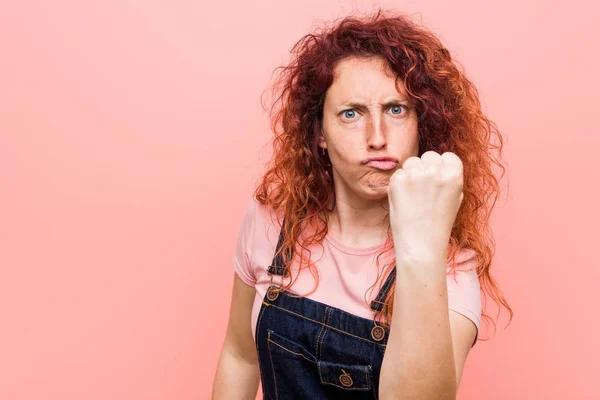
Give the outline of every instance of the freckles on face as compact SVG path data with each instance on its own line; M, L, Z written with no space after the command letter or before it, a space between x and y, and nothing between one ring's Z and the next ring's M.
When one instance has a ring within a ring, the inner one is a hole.
M334 81L326 93L323 111L323 134L319 143L321 147L327 148L334 172L342 181L365 194L381 194L389 184L389 179L395 170L380 170L364 164L364 160L369 157L389 157L398 160L398 169L406 158L418 154L418 140L417 115L403 84L390 71L382 60L377 58L353 58L341 60L334 69Z

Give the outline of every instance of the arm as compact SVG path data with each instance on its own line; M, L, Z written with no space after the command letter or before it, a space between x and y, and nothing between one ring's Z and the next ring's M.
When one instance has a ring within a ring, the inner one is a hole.
M254 287L246 285L234 272L234 280L228 326L217 369L213 384L212 400L231 399L255 399L260 379L256 349L252 336L250 321L255 292Z
M448 295L445 275L439 265L445 265L445 261L397 262L397 276L394 309L389 338L380 376L380 399L455 399L467 356L476 335L476 326L464 316L448 309Z
M395 398L427 400L432 399L454 400L467 354L475 338L476 328L470 321L449 311L446 275L446 261L449 241L456 217L464 196L463 189L463 166L459 156L448 151L441 155L433 151L427 151L420 157L409 157L391 177L388 187L388 198L390 206L390 222L396 255L397 274L393 313L389 337L380 375L380 398L385 399Z

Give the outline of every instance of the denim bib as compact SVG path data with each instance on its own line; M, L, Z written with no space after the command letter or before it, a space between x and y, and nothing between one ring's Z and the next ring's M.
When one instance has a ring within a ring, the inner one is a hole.
M255 341L257 349L264 400L307 399L313 400L328 399L378 399L379 376L389 334L389 329L373 321L311 299L299 296L272 283L274 276L285 276L282 256L278 253L268 270L272 282L263 299L258 316ZM395 279L396 271L394 267L370 307L374 311L382 309L383 303ZM282 226L275 254L281 247L284 240L284 230Z

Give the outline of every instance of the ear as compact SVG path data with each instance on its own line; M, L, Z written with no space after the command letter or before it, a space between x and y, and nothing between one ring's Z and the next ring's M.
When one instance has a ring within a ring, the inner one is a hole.
M318 142L318 146L324 149L328 148L327 147L327 144L324 137L322 130L321 133L319 136Z

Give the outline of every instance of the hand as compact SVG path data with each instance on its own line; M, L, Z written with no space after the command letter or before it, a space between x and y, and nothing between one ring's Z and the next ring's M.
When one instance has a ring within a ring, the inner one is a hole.
M420 157L410 157L403 163L402 168L395 171L391 177L387 191L390 211L390 220L397 259L404 257L411 260L446 260L450 236L454 222L463 198L463 164L456 154L449 152L442 154L429 150Z

